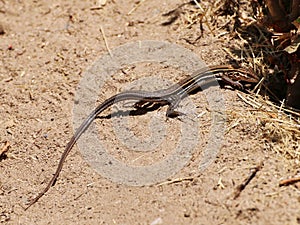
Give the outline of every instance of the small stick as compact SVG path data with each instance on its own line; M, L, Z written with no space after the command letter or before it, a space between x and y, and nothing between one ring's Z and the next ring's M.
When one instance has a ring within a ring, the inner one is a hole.
M140 2L127 13L127 15L131 15L138 7L140 7L145 0L141 0Z
M99 0L97 6L91 7L90 10L97 10L101 9L105 6L106 2L106 0Z
M101 25L100 27L100 31L103 37L107 51L108 51L111 57L113 57L113 56L109 47L108 44L104 31Z
M249 176L245 179L243 183L237 186L234 196L234 199L238 198L241 193L250 182L255 176L258 171L260 171L263 165L262 161L258 166L256 166Z
M171 180L157 184L157 186L167 185L175 183L177 183L185 181L192 181L195 179L192 177L185 177L183 178L177 178L173 180Z
M285 179L280 181L279 184L280 188L282 186L285 186L296 183L296 182L300 182L300 177L295 177L293 178Z

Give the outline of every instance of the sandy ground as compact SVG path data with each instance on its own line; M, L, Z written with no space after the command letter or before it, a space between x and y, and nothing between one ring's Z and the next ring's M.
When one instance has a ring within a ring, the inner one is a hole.
M124 0L110 1L101 9L96 8L97 1L70 1L0 0L0 23L5 33L0 35L0 114L0 143L10 142L8 155L0 160L0 222L4 224L187 224L300 224L300 188L296 185L278 187L279 180L296 174L299 167L299 162L287 158L274 151L263 137L257 124L242 119L235 125L230 119L235 112L245 113L252 108L237 97L237 91L222 90L228 115L227 128L223 147L212 164L203 173L198 170L202 148L206 145L210 123L209 115L199 120L199 135L202 135L191 161L181 170L169 179L180 181L136 187L123 184L118 184L97 173L83 158L76 145L72 151L55 186L35 204L25 212L23 208L28 200L42 190L54 172L61 154L73 133L72 108L77 87L85 71L101 56L108 53L100 28L104 31L110 50L132 41L155 40L175 43L192 51L207 64L217 64L226 62L225 53L221 49L235 43L231 41L219 41L207 31L203 37L191 44L200 34L199 25L195 24L188 27L182 23L183 18L166 27L160 24L168 19L161 15L182 4L180 0L145 1L128 16L128 13L137 6L139 1ZM121 122L123 118L99 119L96 124L107 149L116 159L135 165L142 165L161 160L170 153L180 134L180 126L192 116L188 111L183 121L176 119L165 119L166 106L139 116L129 116L128 120L135 135L142 139L148 137L145 128L151 118L158 116L168 129L165 139L152 155L148 155L137 163L139 155L130 153L114 135L111 121ZM98 90L99 102L122 90L136 79L154 74L167 80L178 81L181 75L176 69L156 64L147 63L136 65L116 74L113 80L107 81L102 90ZM234 198L235 190L262 161L264 165L238 197ZM202 93L197 93L191 97L197 106L195 115L206 112Z

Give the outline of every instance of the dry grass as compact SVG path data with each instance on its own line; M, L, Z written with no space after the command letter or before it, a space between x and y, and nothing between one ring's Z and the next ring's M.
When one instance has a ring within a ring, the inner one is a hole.
M261 9L256 7L256 18L252 17L253 13L252 8L251 1L239 1L239 5L236 0L216 1L203 1L200 3L195 0L182 5L176 10L180 9L180 17L177 10L177 16L181 18L181 22L184 26L188 27L194 24L200 24L200 29L208 35L212 35L222 38L234 38L239 43L239 46L224 48L224 50L232 61L236 62L245 67L250 68L260 76L261 80L254 90L252 94L245 97L239 95L244 101L254 108L247 113L231 112L231 120L244 120L257 125L260 131L260 136L266 140L266 147L271 149L283 155L289 159L300 160L300 112L285 107L284 102L278 94L283 90L278 90L272 86L272 81L278 77L281 71L275 67L270 67L270 59L281 57L278 53L278 50L274 47L275 37L270 34L265 27L261 26L257 20L261 17ZM283 86L282 82L280 87Z
M245 102L253 107L254 109L240 115L238 114L234 115L235 118L242 118L246 121L252 124L256 124L259 129L261 134L260 136L266 140L267 147L285 156L290 159L300 160L300 113L296 112L290 110L276 105L272 102L266 99L259 95L253 95L255 94L245 96L241 95L237 95Z

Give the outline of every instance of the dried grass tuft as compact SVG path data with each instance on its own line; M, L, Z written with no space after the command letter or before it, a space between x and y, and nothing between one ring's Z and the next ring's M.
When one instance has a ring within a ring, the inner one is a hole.
M252 94L246 95L247 96L238 94L239 97L245 102L253 107L253 110L249 110L248 112L241 115L230 114L234 117L238 118L242 118L251 124L256 124L259 129L261 138L265 139L266 148L271 149L277 153L284 155L287 159L294 159L300 161L300 113L288 109L277 105L259 95Z
M285 62L285 57L281 50L281 46L275 44L284 37L279 37L270 32L268 29L260 24L263 9L258 5L252 5L257 1L218 0L220 1L201 1L193 0L181 6L183 22L187 27L196 24L200 24L201 31L219 38L230 38L234 39L235 47L228 47L223 49L230 60L244 67L251 68L254 72L260 76L261 80L254 89L253 94L245 95L239 95L247 104L251 105L254 109L239 116L237 112L230 114L237 120L242 118L257 125L261 133L261 137L265 139L266 147L291 159L300 160L300 112L288 108L284 106L284 96L281 96L284 91L284 77L287 73L283 69L276 66L276 60L279 60L282 66L289 69L289 61Z

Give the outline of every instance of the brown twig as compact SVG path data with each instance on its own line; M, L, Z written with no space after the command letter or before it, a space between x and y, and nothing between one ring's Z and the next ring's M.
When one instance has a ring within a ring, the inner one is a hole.
M239 197L241 193L250 182L255 176L258 171L260 171L263 165L262 161L258 166L256 166L249 176L244 180L244 182L237 186L236 190L234 194L234 199L238 198Z
M285 179L280 181L279 184L280 188L282 186L285 186L293 184L297 182L300 182L300 177L295 177L293 178Z

